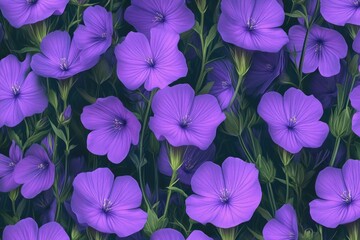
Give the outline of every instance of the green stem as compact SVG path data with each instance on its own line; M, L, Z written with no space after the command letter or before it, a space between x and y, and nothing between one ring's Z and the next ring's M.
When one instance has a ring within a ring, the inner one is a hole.
M165 207L163 217L166 217L167 215L168 210L171 196L172 192L171 187L173 186L177 179L177 171L175 170L173 170L169 186L167 195Z
M204 24L204 14L202 11L201 14L200 27L200 31L199 35L201 44L202 53L201 64L201 68L198 80L195 88L196 92L199 92L202 86L205 75L205 67L207 59L207 50L205 47L205 43L203 34Z
M286 196L285 200L286 198L286 203L288 203L289 199L289 187L290 189L289 183L289 179L288 170L287 166L284 166L285 175L286 181Z
M241 75L239 75L236 87L233 95L229 104L228 108L229 110L235 100L237 96L237 94L241 86L243 78Z
M267 188L270 198L270 204L272 209L272 213L274 217L277 207L276 209L276 204L273 191L272 188L271 183L267 183Z
M348 232L349 236L348 237L349 240L359 240L360 238L360 232L359 225L359 221L355 221L355 222L350 223L346 225Z
M333 166L335 162L336 157L339 147L341 139L338 137L337 136L335 143L331 159L330 164L330 166Z
M245 154L249 161L254 163L255 162L247 148L241 136L241 135L238 136L238 140L239 142L241 147L245 153Z
M298 71L298 75L299 87L301 90L302 86L303 74L302 70L304 61L306 46L307 45L308 37L311 25L309 28L307 28L305 36L304 43L302 49L300 60L299 68Z

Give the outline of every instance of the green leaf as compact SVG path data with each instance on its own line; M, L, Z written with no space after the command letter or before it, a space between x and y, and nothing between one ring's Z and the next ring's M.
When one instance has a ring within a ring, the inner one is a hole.
M261 207L258 207L257 210L262 217L268 221L273 218L271 214L265 209Z
M214 24L209 31L209 32L205 40L205 48L206 50L211 43L212 43L215 38L217 34L217 24Z
M196 33L197 32L200 36L202 31L202 30L198 21L197 20L194 26L193 29Z
M16 53L21 53L19 54L26 53L37 53L41 51L37 48L33 47L25 47L19 50L12 50Z
M93 102L94 104L96 100L97 99L93 97L88 94L85 90L81 89L77 89L77 90L83 98L87 101L92 104Z
M209 93L214 83L215 82L209 82L200 90L199 94L205 94Z
M173 186L174 187L170 187L169 185L168 189L174 192L176 192L180 194L186 198L189 196L183 191L183 190Z
M59 129L52 123L50 119L49 120L49 121L54 132L56 136L60 138L65 144L67 141L67 140L64 133L61 129Z
M50 90L49 91L48 95L49 97L49 101L52 106L53 106L56 111L57 111L58 107L58 101L57 96L55 92L56 91Z

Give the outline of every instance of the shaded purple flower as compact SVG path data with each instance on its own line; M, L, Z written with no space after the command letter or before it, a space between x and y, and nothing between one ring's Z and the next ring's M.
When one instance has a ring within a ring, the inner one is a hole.
M126 36L125 40L116 47L115 52L117 60L117 74L121 82L130 90L135 90L145 83L145 89L149 91L153 90L155 88L163 88L182 77L186 77L188 69L186 64L186 60L183 54L179 51L177 46L180 38L179 35L171 32L167 32L160 29L152 29L150 33L150 40L148 40L144 34L140 33L131 32Z
M112 41L113 29L113 25L112 16L111 12L107 12L106 9L100 6L96 5L97 6L91 6L86 9L83 16L85 26L80 24L74 33L74 41L78 49L89 52L86 55L98 56L106 52L106 51L111 45Z
M307 96L300 90L294 88L290 88L285 92L284 96L276 92L269 92L263 95L257 110L259 115L267 122L270 135L273 141L290 153L297 153L304 147L315 148L319 147L324 143L330 129L326 123L319 121L323 113L323 109L321 103L313 96Z
M44 0L1 0L0 3L0 9L4 17L8 20L10 24L16 28L22 27L23 25L32 24L46 19L52 15L60 15L64 12L65 8L69 1L70 0L58 0L54 1Z
M233 82L237 81L236 76L235 69L232 63L227 59L223 60L219 60L209 63L208 67L213 69L207 74L207 82L212 82L213 84L211 88L209 93L213 95L217 98L222 110L226 109L229 105L232 98L234 94L234 87Z
M32 59L31 66L34 72L40 76L58 79L66 79L95 66L99 59L99 56L91 56L91 53L81 51L76 46L75 42L71 40L69 33L64 31L55 31L48 34L42 41L40 45L41 53L35 54Z
M147 214L139 208L141 204L142 198L141 191L137 182L131 176L120 176L115 178L112 172L107 168L99 168L92 172L82 173L78 174L73 182L74 192L71 201L71 206L80 224L86 224L95 229L101 232L108 233L114 233L120 237L125 237L141 230L145 225L147 218Z
M53 156L54 147L55 143L55 139L53 135L52 134L48 134L41 142L41 145L44 147L47 152L49 156L49 158L52 158Z
M352 46L353 50L357 53L360 53L360 32L359 30L353 42Z
M55 166L50 160L48 155L46 151L42 146L38 144L33 144L27 151L24 158L16 165L14 172L14 178L15 182L19 184L23 184L21 189L21 193L25 198L29 199L33 198L41 192L50 189L54 182L55 174Z
M286 204L276 211L275 218L270 220L264 227L263 232L264 240L278 240L282 239L291 240L298 240L298 229L297 218L296 213L293 207L290 204Z
M345 40L341 34L334 30L321 27L317 25L313 25L309 32L309 33L304 55L302 71L304 73L311 73L318 69L321 75L325 77L330 77L339 73L340 71L340 59L344 58L346 57L348 48ZM306 27L299 25L292 26L289 31L289 43L287 47L290 52L290 56L293 62L298 66L299 66L306 33Z
M222 0L221 7L222 12L219 19L218 30L224 41L234 44L239 47L250 50L256 50L266 52L277 52L288 42L288 38L284 30L279 27L284 23L285 15L284 11L281 5L275 0L260 1L258 0Z
M184 236L178 231L174 229L167 228L163 228L156 231L152 234L150 240L185 240ZM197 230L196 230L192 232L187 239L188 240L213 240L201 231Z
M0 154L0 192L9 192L15 189L19 186L14 180L14 171L15 167L20 160L21 162L22 156L22 152L20 148L15 142L16 141L12 141L12 144L9 151L9 157L3 156L5 155Z
M174 0L170 1L158 0L132 0L130 6L126 9L125 14L125 20L135 27L137 31L143 33L149 37L151 28L157 28L164 32L173 32L179 34L189 30L193 27L195 23L195 19L194 15L190 9L188 9L184 0Z
M190 218L203 224L211 223L217 227L224 228L230 228L250 220L253 214L260 203L262 195L261 188L258 177L259 173L254 164L247 163L238 158L229 157L223 162L222 167L212 162L205 162L195 173L191 181L191 186L194 193L186 199L186 211Z
M40 213L40 217L39 218L40 222L44 224L55 220L56 211L57 203L52 189L49 189L36 197L34 201L34 210L36 213Z
M43 240L47 239L56 240L71 240L67 234L63 228L59 223L55 222L50 222L43 225L39 228L36 222L31 218L27 218L21 220L14 225L9 225L5 227L3 234L3 240Z
M63 113L64 120L66 121L70 119L72 115L72 109L71 105L68 105Z
M252 56L252 63L244 81L244 85L246 93L250 95L257 96L261 95L269 88L271 84L283 71L285 64L285 60L284 51L281 50L277 53L271 53L255 52Z
M190 185L192 176L196 171L204 162L209 161L214 161L215 157L215 153L216 149L214 144L211 144L209 148L203 151L196 147L190 146L186 147L182 156L182 163L181 167L177 171L178 177L181 183ZM158 161L158 167L160 172L168 176L172 176L172 170L170 165L168 153L166 144L162 142L160 150Z
M360 25L360 1L358 0L321 0L320 9L320 11L325 20L333 24L343 26L347 23L351 24Z
M352 106L356 111L352 118L352 129L355 134L359 136L360 136L360 86L356 86L351 92L349 96L350 101Z
M81 115L81 121L85 128L92 131L89 134L87 138L87 147L90 152L97 155L106 155L111 162L116 163L122 162L126 157L132 144L137 145L139 140L139 135L141 127L141 124L133 113L125 108L120 100L115 97L111 96L104 98L98 98L94 104L84 107L83 112Z
M0 119L0 127L4 126L13 127L17 125L25 118L44 111L48 105L48 101L45 92L40 84L37 76L32 72L28 73L30 65L30 55L27 55L25 60L21 62L13 55L9 55L0 61L0 108L1 112Z
M320 172L316 180L315 187L316 193L319 198L310 202L310 214L313 220L322 225L329 228L336 228L338 225L350 223L360 218L360 209L359 205L360 195L359 187L360 165L360 160L347 160L342 169L328 167Z
M176 147L188 145L196 146L202 150L207 149L215 138L217 127L225 120L225 116L220 107L215 97L211 95L207 94L196 96L194 90L187 84L180 84L175 86L165 88L157 92L153 98L152 107L154 114L154 116L150 118L149 125L158 140L167 140L171 145Z

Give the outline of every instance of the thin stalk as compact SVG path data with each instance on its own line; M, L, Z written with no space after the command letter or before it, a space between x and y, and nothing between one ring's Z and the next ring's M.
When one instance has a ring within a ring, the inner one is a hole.
M237 96L237 94L241 86L243 80L243 76L239 75L236 87L233 95L229 104L228 108L229 110L235 100Z
M166 217L167 215L168 210L171 196L172 192L172 190L170 188L173 186L177 179L177 171L175 170L173 170L169 186L167 194L166 202L164 212L163 217Z
M198 80L195 88L196 92L199 92L201 87L203 83L204 77L205 67L207 59L207 50L205 47L205 42L203 34L204 24L204 14L206 13L201 12L200 27L200 32L199 34L201 46L202 52L201 64L201 68Z
M285 175L286 181L286 203L288 203L289 199L289 187L290 189L289 182L289 177L288 173L287 166L284 166Z
M272 209L272 213L274 217L276 210L276 205L274 195L272 188L271 183L267 183L267 188L270 198L270 204Z
M240 144L241 147L245 153L246 156L250 162L255 162L250 153L246 147L246 146L241 136L238 136L238 140Z
M341 139L338 137L337 136L335 143L334 148L331 159L330 164L330 166L333 166L335 162L336 157L339 147Z

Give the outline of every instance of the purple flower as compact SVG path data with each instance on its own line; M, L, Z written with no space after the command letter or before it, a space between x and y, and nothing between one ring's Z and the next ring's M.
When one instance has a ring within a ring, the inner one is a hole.
M54 1L44 0L15 0L0 0L0 9L4 17L8 20L10 24L16 28L22 27L23 25L32 24L46 19L52 15L60 15L64 12L65 8L69 1L70 0L58 0Z
M131 144L137 145L139 140L139 136L141 125L134 114L125 108L120 100L115 97L111 96L106 98L98 98L94 104L85 107L81 116L81 121L85 128L92 131L87 138L87 147L90 152L97 155L106 155L111 162L116 163L122 162L126 157L130 149Z
M25 118L44 111L48 105L48 101L44 91L40 84L37 76L32 72L28 73L30 65L30 57L28 54L23 62L21 62L13 55L9 55L0 61L0 108L1 112L0 119L0 127L4 126L13 127L17 125Z
M321 27L317 25L313 25L309 32L308 38L304 55L302 73L311 73L318 69L321 75L325 77L330 77L339 73L340 71L340 59L344 58L346 57L348 48L345 40L341 34L334 30ZM299 66L306 33L306 28L300 25L297 25L290 28L289 33L289 43L287 47L290 52L291 59Z
M250 68L245 78L244 82L244 86L247 94L251 95L256 96L262 95L270 86L273 81L281 74L284 68L285 64L285 60L284 51L280 51L277 53L271 53L255 52L252 56L252 63Z
M234 94L234 89L233 82L236 81L235 69L232 63L227 59L225 60L219 60L209 63L208 67L213 69L208 73L207 82L212 82L213 84L211 88L209 93L213 95L217 98L222 110L226 109L229 105L232 98Z
M35 73L41 76L46 77L58 79L66 79L75 75L76 74L89 69L96 65L99 59L99 56L89 56L86 51L82 52L77 48L75 42L71 40L69 33L64 31L55 31L48 34L42 41L40 45L41 53L35 54L32 59L31 66Z
M152 109L154 113L154 116L150 118L149 126L158 140L167 140L171 145L176 147L188 145L196 146L202 150L206 150L210 146L216 135L216 128L225 120L225 116L220 107L215 97L211 95L207 94L196 96L193 89L187 84L180 84L175 86L162 89L155 94L152 104Z
M284 96L276 92L269 92L263 95L257 110L259 115L267 122L270 135L273 141L290 153L298 153L303 147L316 148L320 147L328 136L329 128L326 123L319 121L323 113L323 109L321 103L313 96L307 96L300 90L293 88L291 88L285 92Z
M41 194L35 198L34 203L34 212L39 213L40 213L40 217L39 218L40 222L44 224L53 221L55 221L57 202L52 189L49 189Z
M152 234L150 240L185 240L185 239L182 234L178 231L173 229L168 228L164 228L156 231ZM192 232L187 239L188 240L213 240L201 231L197 230L196 230Z
M350 223L360 218L360 209L359 205L360 195L359 187L360 165L360 161L350 159L344 164L342 169L328 167L321 171L316 180L315 187L316 193L319 198L310 202L310 214L313 220L322 225L329 228L336 228L338 225Z
M325 20L333 24L343 26L347 23L352 24L359 25L360 17L360 10L359 12L360 5L360 1L358 0L321 0L320 9L320 11Z
M279 27L283 24L285 17L284 11L281 5L275 0L260 1L256 0L222 0L221 7L222 12L219 19L218 30L224 41L234 44L239 47L250 50L257 50L265 52L277 52L288 42L288 38L285 32Z
M22 152L18 145L13 140L9 152L9 157L3 156L5 155L0 154L0 192L9 192L15 189L19 186L14 180L14 171L15 167L20 160L21 162L22 156Z
M259 173L254 164L247 163L238 158L229 157L223 162L222 167L212 162L205 162L195 173L191 181L191 186L194 193L186 199L186 211L190 218L203 224L211 223L217 227L224 228L230 228L250 220L254 212L259 205L262 197L261 187L258 178Z
M263 232L264 240L277 240L281 239L292 240L298 240L298 227L296 213L293 207L289 204L284 204L280 209L276 211L275 218L270 220L264 227Z
M145 225L147 218L147 214L139 208L141 204L142 198L141 192L138 184L131 176L120 176L115 178L112 172L107 168L99 168L92 172L81 173L76 177L73 183L74 191L71 201L71 206L80 224L86 224L95 229L101 232L108 233L114 233L120 237L125 237L141 230Z
M71 105L68 105L64 111L63 114L64 120L66 121L70 119L72 115L72 109Z
M80 24L74 33L74 41L78 49L85 51L87 50L89 55L98 56L106 52L106 51L111 45L112 41L113 29L113 25L112 16L111 12L107 12L105 8L97 5L88 7L84 12L84 16L83 17L85 26Z
M360 136L360 86L356 86L352 91L349 96L349 98L351 102L352 107L356 110L356 112L353 116L352 121L352 129L355 134L359 136Z
M179 34L189 30L193 27L195 23L195 19L194 15L191 10L187 8L184 0L174 0L170 1L158 0L131 0L131 6L128 7L125 12L125 20L135 27L137 31L143 33L147 36L151 35L150 34L150 29L154 28L158 28L163 32L173 32Z
M182 77L186 76L188 71L185 57L178 49L177 45L179 41L179 35L171 32L167 32L160 29L152 29L150 33L150 40L148 40L144 34L140 33L131 32L126 36L125 40L116 47L115 52L117 60L117 74L121 82L130 90L135 90L145 83L146 90L150 91L155 88L163 88Z
M203 151L198 148L193 146L189 146L185 148L182 158L182 163L181 167L177 171L178 177L180 181L185 184L190 185L192 176L196 171L204 162L209 161L214 161L215 157L215 153L216 149L214 144L211 144L209 148ZM167 148L165 143L161 144L159 156L158 161L158 167L160 172L168 176L172 176L172 170L170 165L168 153Z
M43 240L47 239L56 240L71 240L67 234L63 228L59 223L55 222L50 222L43 225L39 228L36 222L31 218L27 218L21 220L14 225L9 225L5 227L3 234L3 240Z
M54 147L55 143L55 139L53 135L52 134L48 134L41 142L41 144L45 149L46 150L49 157L50 158L54 157L53 156Z
M23 184L21 189L21 193L25 198L29 199L33 198L37 195L43 191L50 189L54 182L55 174L55 166L50 160L48 155L46 151L42 146L38 144L33 144L27 151L24 158L15 166L14 174L14 178L15 182L19 184Z

